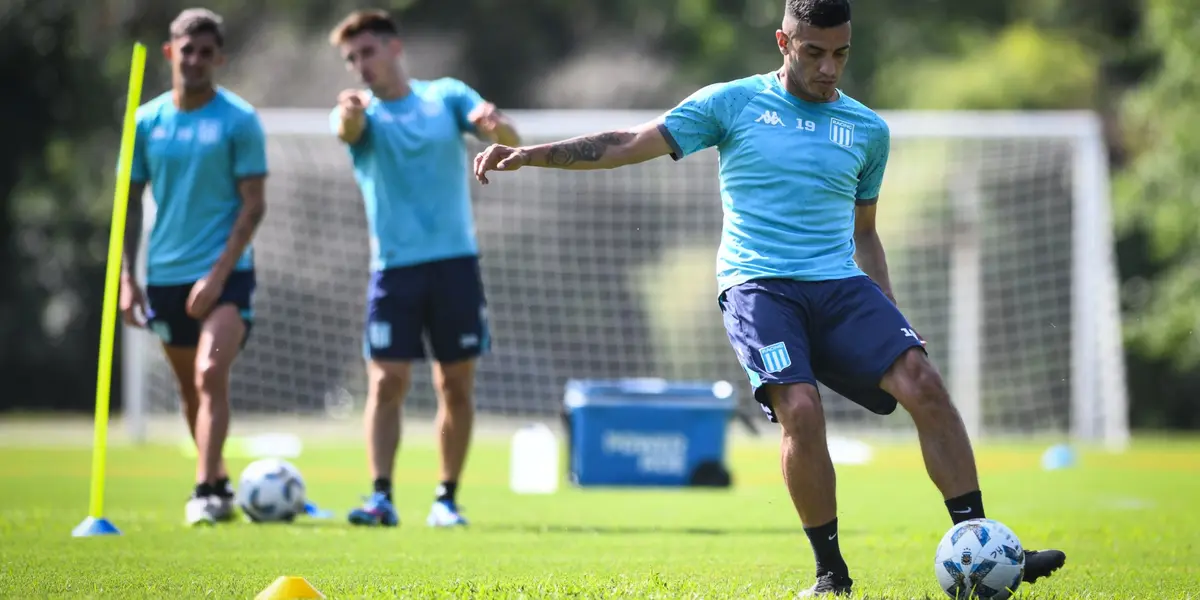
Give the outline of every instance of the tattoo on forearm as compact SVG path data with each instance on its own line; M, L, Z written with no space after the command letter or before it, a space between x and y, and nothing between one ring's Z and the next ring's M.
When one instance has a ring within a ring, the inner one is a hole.
M566 166L579 162L595 162L601 159L610 147L628 143L634 138L634 134L629 132L607 132L588 136L582 137L550 145L547 149L546 161L549 166Z

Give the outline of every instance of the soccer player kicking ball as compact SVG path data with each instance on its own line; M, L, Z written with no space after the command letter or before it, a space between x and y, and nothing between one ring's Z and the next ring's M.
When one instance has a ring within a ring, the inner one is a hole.
M401 406L411 381L411 363L425 358L424 342L427 337L435 360L432 369L438 404L436 423L439 435L441 481L426 523L439 527L466 525L455 498L469 444L474 413L473 398L475 360L488 350L490 342L469 191L470 179L464 132L509 146L520 142L510 122L464 82L449 78L426 81L407 78L399 63L402 47L395 22L384 11L360 11L350 14L332 31L330 41L370 91L345 90L331 116L332 129L348 149L366 208L372 258L364 345L369 383L365 426L374 493L348 516L353 524L395 526L400 521L392 500L392 475L401 432Z
M486 185L488 170L508 171L527 166L572 169L605 169L643 162L669 153L676 160L714 145L720 153L720 179L725 217L718 259L719 303L729 338L768 417L781 425L783 478L815 553L817 581L802 597L850 593L852 580L839 548L834 471L828 451L818 380L876 414L890 414L900 403L914 419L929 476L941 492L953 522L985 516L971 445L963 424L922 344L892 298L883 248L875 228L876 206L889 152L890 136L886 123L871 110L836 88L849 53L851 33L849 0L788 0L776 41L785 63L778 71L705 87L657 120L640 126L531 147L492 146L475 158L476 177ZM1065 555L1058 550L1026 551L1024 581L1033 582L1064 565Z
M264 183L267 171L264 133L254 108L236 95L213 84L213 72L224 63L222 18L209 10L189 9L180 14L170 26L170 39L162 49L172 68L172 89L138 108L121 291L121 308L125 323L148 327L158 335L178 383L187 422L198 449L195 489L184 510L188 524L209 524L233 517L233 492L222 454L230 420L229 384L231 368L247 338L251 324L255 277L251 241L265 213ZM141 197L149 183L158 209L147 247L147 284L144 294L134 275L142 222Z

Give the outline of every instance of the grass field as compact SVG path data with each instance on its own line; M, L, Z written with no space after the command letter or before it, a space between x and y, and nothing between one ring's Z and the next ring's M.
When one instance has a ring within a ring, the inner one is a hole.
M787 598L812 581L812 555L781 483L773 432L759 440L738 440L730 450L736 488L723 491L640 491L563 489L554 496L515 496L507 490L507 445L497 437L477 441L459 499L473 523L468 531L429 530L423 523L435 482L435 457L429 438L407 439L399 468L398 502L403 523L395 530L352 530L342 519L367 488L362 450L352 445L309 446L297 460L315 502L338 513L334 520L305 520L289 526L238 523L197 531L182 526L183 504L190 489L193 465L175 446L117 447L110 452L107 515L125 534L120 537L75 539L69 532L86 515L90 451L86 448L7 443L0 451L0 598L87 597L122 598L251 598L280 575L302 575L330 598L538 598L542 597L715 598ZM1021 590L1020 598L1059 599L1200 599L1200 439L1138 439L1130 452L1119 455L1084 452L1076 468L1052 472L1039 469L1040 447L983 447L978 451L988 514L1010 525L1029 548L1053 545L1069 553L1068 566L1050 579ZM943 598L932 573L932 552L950 522L913 445L878 448L872 464L838 469L842 545L862 598ZM248 460L230 461L236 471Z

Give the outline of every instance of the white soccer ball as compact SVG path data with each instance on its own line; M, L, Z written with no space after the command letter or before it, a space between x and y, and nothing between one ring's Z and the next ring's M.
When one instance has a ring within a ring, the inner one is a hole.
M306 488L300 473L297 468L285 460L272 458L258 460L250 464L243 470L237 492L237 504L247 518L254 522L290 522L296 516L303 513L306 500Z
M1024 552L1019 539L1008 527L997 521L989 519L972 519L953 526L942 539L937 548L934 564L934 571L941 587L949 596L958 600L1006 600L1012 596L1021 583L1025 567Z

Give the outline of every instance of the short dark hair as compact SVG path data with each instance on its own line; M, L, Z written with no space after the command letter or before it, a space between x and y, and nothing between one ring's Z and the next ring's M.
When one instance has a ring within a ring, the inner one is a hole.
M823 29L839 26L851 20L851 11L850 0L786 0L785 9L785 14L804 24Z
M398 27L396 22L385 10L359 10L351 13L332 29L329 40L330 44L336 46L363 33L372 33L378 35L398 35Z
M172 40L182 37L206 33L213 34L219 47L224 45L224 37L223 18L211 10L203 8L191 8L183 11L173 20L169 28L169 32Z

